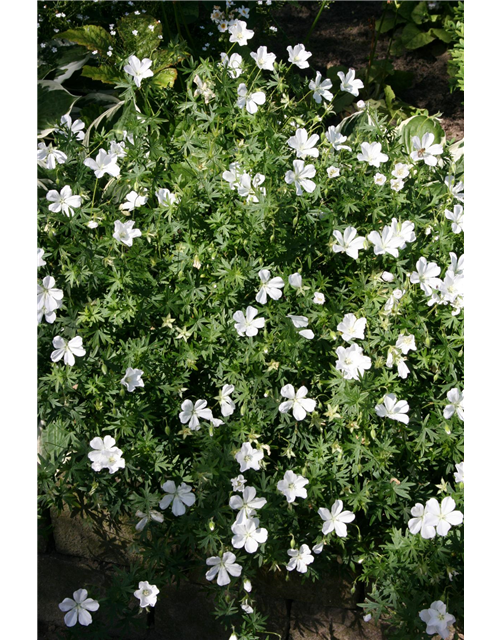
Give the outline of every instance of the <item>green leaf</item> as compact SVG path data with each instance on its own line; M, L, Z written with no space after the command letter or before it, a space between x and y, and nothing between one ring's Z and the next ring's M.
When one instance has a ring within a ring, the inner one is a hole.
M115 45L115 39L102 27L94 25L85 25L59 34L59 38L68 40L81 45L92 51L96 50L103 55L105 54L109 47Z
M411 14L411 17L416 24L421 24L429 19L429 15L427 7L427 3L422 1L417 3Z
M386 33L392 29L398 24L404 20L398 16L393 13L386 15L376 21L375 26L376 31L378 31L382 34Z
M393 90L390 85L385 85L384 90L385 100L388 108L390 112L392 112L393 104L393 102L396 96Z
M168 88L173 86L175 81L177 77L177 70L173 69L166 69L155 74L152 80L152 84L157 85L161 87Z
M429 30L429 34L430 33L441 40L443 42L448 44L449 43L453 40L453 36L447 31L444 29L436 28L432 28Z
M190 55L182 43L171 44L170 42L168 49L163 49L155 52L153 56L155 72L168 67L174 66L186 58Z
M401 136L401 141L405 147L408 154L413 150L412 139L415 135L421 139L425 133L434 133L434 144L442 144L445 139L445 133L436 118L429 117L421 115L416 115L402 122L397 129Z
M67 91L60 83L49 80L42 80L38 82L38 107L37 122L39 137L43 137L47 135L60 123L60 118L71 110L74 103L78 100L78 96L75 96Z
M117 26L118 32L123 41L125 49L128 55L132 54L136 55L139 59L146 57L150 58L161 42L162 26L160 22L147 14L142 14L138 16L133 13L120 19ZM137 32L135 36L133 32Z
M402 43L406 49L411 50L423 47L433 41L436 37L431 32L432 30L425 32L421 31L415 24L410 23L405 26L401 35L401 39Z
M398 15L407 21L409 21L412 19L411 15L414 8L414 3L404 0L399 3Z
M82 70L82 76L86 77L106 83L115 85L119 82L123 81L123 77L119 74L118 70L109 66L100 66L98 67L84 66Z

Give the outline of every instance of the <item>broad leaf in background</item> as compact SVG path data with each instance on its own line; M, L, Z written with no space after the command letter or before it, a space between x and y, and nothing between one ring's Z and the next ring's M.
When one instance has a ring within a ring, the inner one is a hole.
M404 145L408 154L413 150L412 138L416 136L420 138L426 133L430 133L434 134L434 144L443 144L445 140L445 132L435 117L429 117L421 115L416 115L404 121L398 126L396 130L401 135L401 141Z
M79 99L69 92L58 82L50 80L40 80L38 83L38 112L37 117L38 137L43 138L54 130L54 128L60 124L61 117L70 111L75 102Z
M115 40L103 27L92 25L87 25L77 28L68 30L60 34L59 38L68 40L84 46L90 51L97 50L101 55L105 55L109 47L113 47L117 44Z

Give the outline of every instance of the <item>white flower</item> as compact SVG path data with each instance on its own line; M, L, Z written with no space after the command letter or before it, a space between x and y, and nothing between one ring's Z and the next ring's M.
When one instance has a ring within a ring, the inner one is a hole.
M71 627L75 625L77 621L83 626L87 626L92 623L92 618L89 611L95 612L99 607L99 603L97 601L87 597L88 593L86 589L79 589L72 594L74 599L66 598L58 605L60 610L67 613L64 617L65 626Z
M347 529L346 524L352 522L355 518L355 514L349 511L342 511L343 507L343 500L336 500L330 510L323 508L318 509L318 513L324 522L322 529L322 533L325 535L335 531L336 535L340 537L347 537Z
M233 315L233 320L235 320L235 328L240 336L252 337L257 335L259 329L264 327L265 319L256 317L259 312L256 308L249 306L246 309L245 315L242 310L236 311Z
M178 201L177 197L171 192L167 188L163 189L159 189L156 193L157 198L160 206L168 207L174 204Z
M61 116L60 124L64 127L60 129L56 129L56 133L61 133L62 135L67 136L69 131L75 135L76 139L80 141L84 139L85 135L83 131L85 126L82 120L78 119L73 122L71 116L68 114Z
M259 69L273 71L274 67L274 63L276 59L276 55L273 53L267 53L267 46L260 46L255 53L251 51L250 55L255 61Z
M357 319L355 315L351 313L345 315L342 321L337 325L337 329L342 335L342 339L349 342L358 339L364 339L364 333L367 320L363 317Z
M42 285L37 285L37 300L38 322L40 323L44 315L47 322L51 324L55 321L56 318L55 311L62 306L63 291L59 289L55 288L55 282L54 278L50 276L46 276L42 281Z
M316 168L311 164L304 166L304 160L293 160L293 170L287 171L285 177L285 181L288 185L294 183L296 190L296 194L300 196L303 192L302 189L309 193L310 193L315 189L316 185L313 181L309 179L316 175Z
M307 491L304 486L309 483L309 480L300 475L296 475L293 471L287 470L284 475L284 479L279 481L276 488L286 497L288 503L294 502L297 497L303 498L307 498Z
M164 519L164 515L155 510L151 510L148 514L141 512L143 511L137 510L135 516L141 518L135 527L136 531L142 531L148 522L152 520L159 523L163 523Z
M118 220L114 222L115 230L113 236L116 240L129 247L132 247L133 239L142 235L141 231L138 229L133 229L135 222L131 220L129 220L124 223Z
M211 99L215 97L214 92L210 88L208 83L202 81L198 75L195 75L193 79L194 83L197 85L197 89L194 92L194 97L200 95L204 98L205 104L208 104Z
M420 287L424 291L425 295L430 296L432 293L432 289L439 287L441 281L439 277L440 269L437 264L432 262L428 263L426 257L420 257L416 264L416 271L411 273L410 280L412 284L420 283Z
M87 223L87 227L92 229L97 228L97 227L99 223L95 220L91 220Z
M349 256L355 259L358 259L358 252L362 249L364 249L365 243L365 238L357 235L357 230L353 227L349 226L344 231L343 236L339 230L333 230L333 235L337 242L338 243L333 242L331 246L333 252L344 252Z
M297 316L290 314L286 315L292 320L294 327L298 328L307 327L309 322L307 317L303 316ZM306 329L302 329L298 334L307 339L314 339L314 333L310 330Z
M256 189L260 188L260 192L265 195L266 193L265 188L259 186L264 182L265 178L264 174L257 173L252 180L250 173L249 174L245 172L239 176L239 184L236 185L239 195L245 197L247 202L259 202L259 199L256 195Z
M242 66L243 58L237 53L233 53L230 57L225 53L221 51L221 67L226 68L229 76L234 79L239 77L243 71Z
M313 553L318 554L322 552L324 547L324 543L322 542L319 543L315 545L314 545L312 549Z
M51 359L53 362L57 362L64 357L64 363L73 366L75 363L75 356L81 357L85 355L86 351L82 347L82 337L77 336L68 341L57 335L53 340L53 345L55 349L51 354Z
M434 140L434 134L430 133L425 133L421 139L415 135L412 139L412 143L415 150L410 153L411 159L415 162L422 160L429 166L436 166L437 162L437 158L435 156L442 154L443 150L442 146L437 144L433 144Z
M290 137L287 141L287 144L293 149L294 149L298 158L303 158L310 156L317 158L319 155L319 151L315 146L319 139L319 135L313 134L309 139L306 129L298 128L294 136Z
M455 482L460 483L464 483L464 463L462 460L462 462L458 464L454 464L457 470L454 474Z
M393 309L396 310L398 306L399 301L405 293L405 290L395 289L391 294L388 299L384 306L384 311L389 314Z
M278 300L282 295L281 289L283 288L285 283L281 277L275 277L270 280L270 271L266 269L262 269L257 273L263 285L259 290L256 296L256 301L262 304L267 304L267 294L274 300Z
M45 266L46 264L47 263L43 260L44 250L40 248L37 248L37 268L41 266Z
M392 172L391 172L394 177L402 180L409 176L411 165L406 164L402 163L397 163L394 168Z
M333 95L329 90L332 86L331 80L327 78L322 83L321 80L322 76L320 72L317 72L315 80L311 80L309 84L309 89L314 92L313 95L313 99L319 104L321 103L322 99L326 101L332 101Z
M91 466L94 471L99 472L106 467L112 475L120 468L125 468L125 461L122 457L122 450L115 446L115 439L108 435L103 438L97 436L90 441L90 447L95 450L88 453L88 457L92 462Z
M457 234L463 231L464 223L464 214L462 205L455 205L452 212L447 209L445 211L445 217L451 221L452 221L452 231Z
M56 169L56 164L64 164L67 160L66 154L61 151L52 147L52 145L47 146L43 141L38 144L37 158L37 162L42 166L50 170Z
M70 217L74 215L73 208L79 208L81 205L81 196L77 195L72 195L72 190L70 186L66 185L61 189L60 193L56 190L49 190L46 195L46 199L54 204L49 205L49 210L53 212L58 212L62 211L66 216Z
M400 334L396 342L396 348L402 351L402 353L406 355L411 349L416 351L415 338L413 334L406 335L404 334Z
M455 185L455 180L453 176L449 175L446 176L444 181L451 194L458 200L463 203L464 201L464 192L463 194L464 185L462 181L460 181Z
M395 257L399 257L399 249L402 243L401 239L395 235L392 227L386 225L383 229L381 234L377 231L372 231L368 234L367 239L369 241L374 245L374 251L375 255L383 255L387 253Z
M372 617L371 614L365 614L367 615L363 616L363 620L366 622L369 622L370 621Z
M454 388L447 392L447 398L450 404L446 405L443 414L445 419L449 419L456 413L457 417L462 421L464 421L464 391L460 392L458 388Z
M206 408L208 401L200 399L196 401L194 407L191 400L187 399L181 404L181 411L179 414L179 418L182 424L190 423L187 426L192 430L200 430L199 419L212 420L212 411Z
M231 480L233 491L243 492L244 490L244 486L247 481L244 477L243 475L239 474L236 478L232 478Z
M386 154L381 152L382 147L381 143L377 142L369 143L364 141L361 145L361 153L357 155L357 159L361 162L368 162L368 164L377 168L381 165L380 164L385 162L389 159Z
M264 498L256 498L256 488L249 486L244 488L242 496L230 496L229 505L233 510L238 510L238 514L236 520L236 524L241 524L256 513L255 510L263 507L268 501Z
M397 192L398 192L403 189L404 185L405 184L403 180L399 178L395 178L390 180L391 189Z
M245 442L240 449L235 455L235 459L240 465L240 472L243 472L249 469L259 470L259 461L264 458L264 453L262 449L255 449L252 447L250 442Z
M259 91L249 94L246 85L242 82L238 87L237 91L238 95L237 106L242 109L245 108L252 115L256 113L258 109L258 105L264 104L265 100L265 95L263 91Z
M252 590L252 585L250 580L246 579L243 583L243 587L249 594Z
M230 35L229 42L235 42L242 46L246 45L248 40L254 36L254 31L250 30L246 28L246 22L238 20L235 20L233 24L228 28Z
M131 55L128 59L128 64L124 66L124 71L128 74L132 75L133 79L138 89L141 85L141 81L146 78L154 75L150 67L152 63L152 60L148 58L144 58L141 62L135 55Z
M408 424L409 422L409 416L407 415L409 408L407 401L403 400L398 401L395 395L393 393L384 395L383 404L376 405L375 410L379 417L385 417Z
M356 102L356 107L360 110L362 110L366 108L366 103L362 100L360 100Z
M294 388L290 383L281 388L281 395L289 399L279 405L279 411L286 414L291 408L295 420L300 421L306 419L306 412L310 413L314 411L316 405L316 401L306 397L308 391L306 387L302 386L295 392Z
M453 275L464 275L464 254L458 258L454 252L450 252L450 265L447 272Z
M189 507L195 503L196 498L192 491L192 487L182 482L178 488L173 480L168 480L161 487L166 494L161 500L159 504L160 509L166 509L172 502L172 511L173 515L178 516L184 515L186 511L185 505Z
M381 186L385 183L387 179L386 176L380 173L376 173L374 177L374 181L377 185Z
M411 534L415 535L420 532L422 538L427 539L434 538L436 533L435 526L430 525L427 509L427 505L425 508L421 503L417 503L411 510L411 514L413 518L409 519L408 526Z
M347 75L340 71L337 74L341 81L340 90L350 93L357 97L359 94L359 89L363 88L364 86L363 82L359 79L355 79L355 69L350 68Z
M333 166L328 167L326 171L329 178L339 177L340 175L340 170L339 168L332 165Z
M401 350L391 347L390 347L386 363L387 368L392 368L394 364L397 364L398 374L401 378L406 379L410 372L409 368L405 365L405 358L401 354Z
M254 610L252 606L248 604L248 599L245 598L242 602L241 604L241 608L245 613L250 614L254 612ZM261 531L265 531L264 529Z
M289 275L288 280L289 284L293 287L296 288L301 288L302 286L302 277L297 271L296 273Z
M127 154L125 147L125 141L118 142L116 141L111 141L110 146L108 151L108 155L114 155L118 158L124 158Z
M381 276L382 280L386 282L393 282L395 278L394 274L390 273L391 272L384 271Z
M291 571L295 569L300 573L307 573L307 565L311 564L314 560L314 556L311 555L311 551L308 545L304 544L300 546L299 550L293 549L289 549L287 552L291 558L287 565L287 570Z
M226 417L231 415L235 410L235 405L233 401L230 396L234 390L234 386L225 384L223 387L219 395L219 401L221 406L221 410L222 416Z
M131 191L126 197L126 202L121 204L119 207L120 210L125 210L132 211L137 208L144 205L147 200L147 196L139 196L136 191Z
M243 173L240 169L239 163L235 162L229 165L229 170L223 172L222 177L224 180L228 181L232 190L235 190L241 177Z
M267 529L263 528L259 528L259 519L255 518L247 518L244 522L240 523L235 522L230 528L234 535L231 542L234 548L238 549L244 547L248 553L254 553L257 551L259 544L266 542L268 535Z
M440 600L432 603L429 609L423 610L419 612L419 616L422 621L426 623L426 632L431 635L439 634L443 640L446 640L450 634L449 626L455 622L455 617L452 615L446 612L446 605Z
M341 125L339 124L337 127L333 126L329 126L326 132L326 139L332 144L334 151L339 151L343 149L350 151L353 150L349 146L342 144L347 140L347 136L342 135L340 129Z
M143 608L149 606L155 606L157 599L157 594L159 593L159 589L155 585L151 585L146 581L140 581L138 587L138 589L134 592L134 596L140 600L139 605Z
M371 365L371 359L367 356L363 355L363 349L354 343L349 348L339 347L335 350L339 359L336 362L336 369L340 371L345 379L352 379L359 380L359 375L364 376L364 371L370 369Z
M238 577L241 575L242 569L241 565L235 563L236 557L232 552L227 552L223 554L222 558L217 556L211 557L206 560L206 564L212 567L206 573L206 580L212 581L217 574L217 584L220 586L224 586L230 583L230 575L234 577Z
M141 378L144 372L142 370L128 367L123 378L119 381L125 386L129 392L133 392L136 387L144 387L144 382Z
M109 154L103 149L99 149L96 159L89 158L85 159L83 164L93 170L97 178L101 178L106 173L116 178L120 173L120 169L117 164L117 156L114 154Z
M289 55L289 62L296 65L299 69L304 69L310 66L307 60L312 54L311 52L307 52L303 44L299 44L294 47L288 46L287 51Z
M441 506L435 498L428 500L426 504L426 510L428 514L428 521L432 526L436 526L436 533L441 536L446 536L452 525L456 526L462 524L463 520L463 514L459 511L455 509L455 501L450 497L446 497L441 501Z
M393 216L392 221L391 228L393 232L394 238L400 242L399 248L404 249L407 242L414 242L416 239L416 235L414 231L414 223L408 221L400 222Z
M319 292L315 292L314 294L313 301L314 304L318 304L323 305L325 301L325 297L323 293Z

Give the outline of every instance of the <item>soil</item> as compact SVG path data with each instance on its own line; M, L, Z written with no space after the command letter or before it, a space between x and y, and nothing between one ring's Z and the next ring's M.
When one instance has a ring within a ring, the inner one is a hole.
M357 69L366 67L370 54L374 33L375 22L382 14L383 2L377 1L342 0L331 3L323 12L306 47L314 56L315 66L325 75L327 67L343 65ZM413 72L414 76L410 88L397 94L398 98L415 107L427 109L431 115L441 112L441 122L448 139L462 139L464 135L464 118L463 93L459 91L450 92L447 64L450 56L434 42L424 47L393 58L394 69ZM319 2L300 2L298 6L286 4L275 14L275 20L294 44L303 43L319 9ZM389 35L380 35L375 55L379 59L385 59L390 39ZM281 41L274 45L277 54L279 48L283 48L282 57L287 57L286 46L291 43Z

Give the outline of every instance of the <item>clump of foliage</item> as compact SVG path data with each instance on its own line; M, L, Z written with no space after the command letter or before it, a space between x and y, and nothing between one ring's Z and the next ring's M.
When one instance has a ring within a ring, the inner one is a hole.
M88 632L102 634L102 620L135 616L128 605L140 580L162 587L194 572L211 574L207 562L233 552L240 567L226 583L213 575L206 583L217 596L217 615L242 638L255 639L265 634L266 623L243 584L265 571L292 570L291 557L307 545L315 550L305 568L305 579L319 580L340 562L351 575L371 586L364 606L377 616L389 614L396 638L428 638L418 613L440 599L462 625L462 526L426 539L407 528L415 504L449 497L462 509L464 485L452 475L463 458L463 416L457 400L450 415L450 392L463 390L463 278L460 190L463 162L458 149L447 144L438 120L420 115L394 126L371 104L335 127L331 99L309 85L317 74L296 75L292 59L258 66L249 37L241 46L227 43L228 61L186 58L178 62L176 84L155 82L158 73L141 58L141 78L130 57L109 58L121 106L85 132L74 122L53 120L39 148L39 245L41 249L39 321L40 510L67 508L95 523L134 525L146 518L136 536L141 562L96 599L102 604ZM253 552L235 544L235 518L256 519L267 534ZM238 517L241 477L263 502ZM348 529L325 527L324 513L341 500ZM307 480L305 495L286 493L281 484L289 471ZM409 405L402 420L383 410L392 394ZM361 333L345 328L347 314L366 320ZM111 435L120 451L95 454L105 437ZM314 404L298 402L295 393L303 387ZM345 79L336 93L356 91ZM435 265L427 275L421 273L422 260ZM247 308L255 308L261 321L253 322Z
M451 42L453 46L449 48L451 59L448 63L448 70L450 77L451 91L458 90L464 91L464 2L459 2L457 6L453 8L453 17L446 21L445 25L447 30L451 37Z

